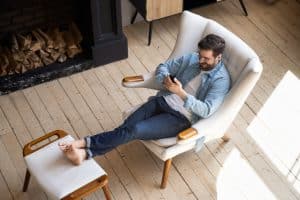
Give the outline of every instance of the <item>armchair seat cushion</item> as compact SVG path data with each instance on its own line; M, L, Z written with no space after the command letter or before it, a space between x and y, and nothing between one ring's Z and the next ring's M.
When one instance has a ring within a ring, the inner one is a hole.
M169 137L171 138L165 138L156 140L152 140L150 141L157 145L163 147L167 147L177 144L177 137Z
M83 186L104 175L105 175L105 172L93 159L84 161L81 165L77 166L73 165L64 155L62 151L58 148L58 142L65 141L69 142L75 140L70 136L68 135L52 143L29 155L25 157L25 161L27 165L28 169L33 177L35 177L38 183L51 198L60 199Z

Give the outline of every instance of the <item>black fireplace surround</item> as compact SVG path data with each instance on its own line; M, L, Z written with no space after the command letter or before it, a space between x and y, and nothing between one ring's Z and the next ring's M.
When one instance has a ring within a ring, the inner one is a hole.
M46 28L51 25L56 25L62 28L72 21L76 23L83 37L81 44L83 52L72 59L68 59L65 63L55 63L19 74L8 75L0 77L0 95L47 81L68 75L101 65L107 64L128 57L128 53L127 40L122 31L121 16L121 9L120 0L29 0L2 0L0 10L0 46L7 45L9 36L13 33L25 33L37 28Z

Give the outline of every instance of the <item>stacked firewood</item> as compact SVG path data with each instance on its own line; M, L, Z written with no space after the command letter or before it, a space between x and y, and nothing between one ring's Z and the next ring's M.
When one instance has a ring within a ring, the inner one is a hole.
M73 58L74 56L82 51L80 44L82 40L82 36L78 28L75 23L70 23L68 29L69 30L61 31L58 27L50 28L46 31L39 29L34 30L29 33L25 35L19 34L12 34L11 39L10 46L8 47L0 46L0 76L9 75L16 73L23 73L29 70L51 64L55 62L59 62L61 63L67 60L67 58Z

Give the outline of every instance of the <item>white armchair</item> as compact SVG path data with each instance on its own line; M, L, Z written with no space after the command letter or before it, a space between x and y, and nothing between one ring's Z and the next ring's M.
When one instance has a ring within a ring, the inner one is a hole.
M197 146L199 146L199 142L207 142L213 139L222 137L225 142L229 139L225 133L231 124L258 80L262 72L262 65L256 53L243 41L234 34L221 25L214 21L186 11L182 14L180 27L175 47L169 58L170 59L179 57L186 53L198 50L197 43L208 34L213 33L218 35L224 38L226 42L226 47L223 56L223 60L230 73L232 81L232 86L223 103L219 109L210 117L206 119L202 119L197 122L190 128L178 133L177 137L148 141L142 141L145 146L163 161L165 161L165 165L161 184L161 188L165 188L172 158L182 153L193 149ZM138 76L126 77L122 80L123 87L142 87L154 89L161 89L159 85L155 82L154 72ZM124 113L124 117L128 116L136 107Z

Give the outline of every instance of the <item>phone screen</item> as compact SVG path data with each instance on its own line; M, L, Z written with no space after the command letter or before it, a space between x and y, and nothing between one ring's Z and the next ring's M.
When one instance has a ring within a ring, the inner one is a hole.
M175 77L176 76L170 75L170 78L174 84L175 83L175 79L174 81Z

